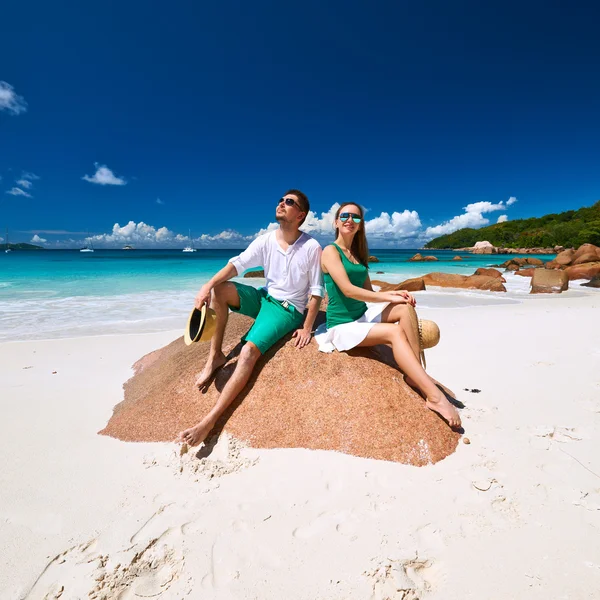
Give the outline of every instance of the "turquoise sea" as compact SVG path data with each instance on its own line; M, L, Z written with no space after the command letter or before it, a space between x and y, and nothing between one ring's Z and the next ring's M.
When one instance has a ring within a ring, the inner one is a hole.
M98 250L88 254L72 250L18 251L0 254L0 340L46 339L89 335L160 331L183 327L198 288L241 250L224 250L220 249L183 253L179 250ZM451 261L457 253L450 251L420 251L440 259L433 263L412 263L408 261L418 250L374 250L370 252L381 260L371 265L371 278L395 282L432 271L472 274L476 268L503 262L508 256L462 254L464 261ZM485 303L517 302L520 295L527 293L529 279L510 276L508 284L509 294L472 291L429 290L419 296L419 306L426 308L460 308ZM264 279L244 280L254 285L263 285ZM544 260L552 258L546 255L538 257Z

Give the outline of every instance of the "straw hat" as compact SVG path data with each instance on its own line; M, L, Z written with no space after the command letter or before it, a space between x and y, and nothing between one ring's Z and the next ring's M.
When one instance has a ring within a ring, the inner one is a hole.
M420 358L424 368L426 368L426 363L424 350L435 346L439 343L440 335L440 331L438 326L434 321L419 319L413 306L408 305L409 310L408 313L411 327L415 332L416 336L419 340L420 348Z
M216 327L216 314L214 310L203 305L201 309L194 308L191 312L189 316L184 334L184 341L186 345L190 345L195 342L199 341L201 342L208 341L213 337Z

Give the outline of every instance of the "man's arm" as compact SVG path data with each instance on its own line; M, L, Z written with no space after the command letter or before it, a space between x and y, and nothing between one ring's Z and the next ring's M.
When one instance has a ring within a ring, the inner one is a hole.
M195 307L199 309L205 304L210 304L211 293L213 288L237 275L236 269L232 263L227 263L227 265L216 274L205 284L201 287L195 299Z
M205 304L209 304L212 289L221 283L225 282L237 275L241 275L246 269L258 266L262 266L263 259L264 235L256 239L239 255L231 259L226 266L222 269L200 288L195 300L195 306L199 309Z

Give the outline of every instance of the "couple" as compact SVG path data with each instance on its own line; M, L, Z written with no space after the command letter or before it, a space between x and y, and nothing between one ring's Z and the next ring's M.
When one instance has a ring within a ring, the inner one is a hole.
M230 260L228 264L200 289L195 300L196 309L210 303L216 314L217 323L206 364L195 385L204 392L210 384L215 373L227 361L221 347L230 309L256 319L247 334L235 370L223 389L215 406L199 423L180 433L180 440L194 446L205 440L220 417L246 385L259 358L278 341L292 331L298 350L309 344L323 294L323 278L329 299L326 332L316 337L321 351L329 351L334 348L340 351L383 344L391 346L396 364L404 373L408 384L420 390L426 398L426 407L438 413L453 427L460 427L460 418L456 409L421 366L419 342L409 322L409 311L414 310L415 300L409 293L401 291L374 292L368 274L368 254L363 209L355 203L343 203L337 211L334 224L336 232L335 243L322 250L318 242L300 229L310 210L308 198L300 190L289 190L277 203L276 218L280 228L257 237L244 252ZM260 289L228 281L233 277L242 275L245 270L260 266L264 268L267 287Z

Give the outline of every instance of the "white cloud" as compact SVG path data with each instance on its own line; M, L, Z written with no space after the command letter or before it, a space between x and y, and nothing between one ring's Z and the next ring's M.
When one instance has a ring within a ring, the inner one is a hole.
M21 177L22 179L27 180L33 181L35 180L39 180L40 178L39 176L33 173L29 172L23 171Z
M33 186L32 182L28 180L24 179L21 179L16 181L16 184L22 188L29 189Z
M47 240L43 238L39 237L37 234L33 236L31 240L31 243L45 243Z
M159 198L156 199L156 204L160 205L164 205L166 203Z
M414 248L437 236L454 231L463 227L477 227L489 224L489 220L483 215L505 209L516 201L515 197L506 202L493 203L485 201L470 204L464 207L464 213L438 225L424 229L417 211L409 210L385 212L365 221L366 229L370 245L375 248L392 247L403 247ZM137 248L181 248L191 240L187 235L176 233L165 227L157 227L141 222L129 221L125 226L115 223L110 233L95 235L88 238L98 247L119 248L125 245L132 245ZM204 233L192 239L198 247L244 248L258 236L278 228L278 223L272 222L255 233L248 235L229 229L214 234ZM336 202L328 211L318 214L310 210L302 229L319 240L323 245L332 242L334 235L333 223L335 214L339 206ZM56 247L73 247L81 242L73 239L55 242ZM504 214L499 217L498 222L504 222L508 217ZM45 233L41 230L29 233Z
M487 213L505 209L516 202L516 198L512 197L505 203L502 201L496 204L486 201L482 201L470 204L464 207L465 212L439 225L427 228L421 237L426 240L443 235L448 234L463 228L476 228L488 225L491 221L482 215Z
M130 220L125 226L121 226L116 222L113 227L112 233L95 235L85 239L91 239L96 245L108 247L116 247L127 244L144 247L168 247L174 243L177 239L177 235L165 227L156 228L143 222L136 223Z
M196 240L200 245L208 247L211 246L234 247L244 247L259 234L253 235L245 236L234 230L226 230L214 235L203 234ZM266 231L260 230L264 233Z
M82 179L92 183L103 185L126 185L127 182L122 178L115 175L112 170L105 165L100 165L95 162L96 172L93 176L85 175Z
M405 210L401 213L397 212L389 213L383 212L377 217L370 219L365 219L366 232L370 239L382 240L387 239L397 241L416 236L421 228L421 223L418 213L414 211ZM334 224L335 216L340 204L335 202L328 211L322 212L320 217L313 211L309 211L306 219L300 229L322 241L332 241L335 234ZM267 228L263 228L254 235L257 236L277 228L278 223L270 223Z
M421 227L421 222L418 213L414 211L405 210L401 213L397 212L393 212L391 216L386 212L382 212L379 217L365 221L365 227L368 237L383 238L393 237L395 239L400 239L414 237L418 234Z
M31 198L33 196L27 192L17 187L14 187L10 190L6 191L6 193L15 196L20 196L27 197Z
M508 215L504 214L505 215L500 215L497 220L497 223L502 223L508 221Z
M27 103L22 96L19 96L15 91L13 86L4 81L0 81L0 111L5 110L13 115L17 115L27 110Z

